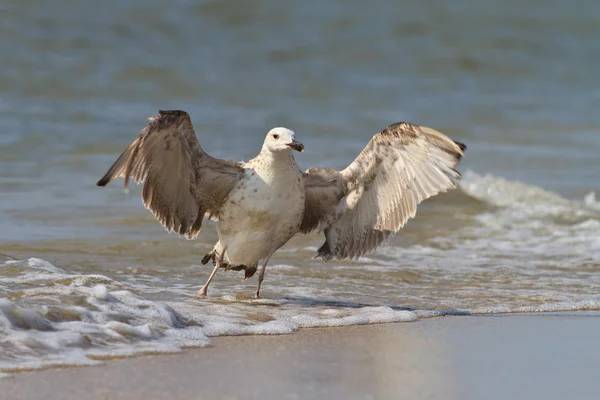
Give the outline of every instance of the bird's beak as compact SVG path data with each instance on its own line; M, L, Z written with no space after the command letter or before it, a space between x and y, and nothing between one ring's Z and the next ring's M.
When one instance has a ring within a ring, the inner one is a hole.
M292 140L292 142L288 144L288 147L297 151L302 152L304 151L304 147L302 143L298 142L299 141Z

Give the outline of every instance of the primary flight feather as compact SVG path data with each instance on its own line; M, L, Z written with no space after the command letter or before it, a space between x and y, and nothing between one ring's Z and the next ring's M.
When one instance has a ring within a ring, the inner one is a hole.
M418 204L427 198L456 187L455 181L461 177L456 168L466 147L433 129L404 122L391 125L376 134L353 162L342 171L325 168L311 168L302 173L291 151L304 151L304 146L295 140L294 132L285 128L275 128L268 132L259 155L248 162L236 162L210 157L200 146L187 112L178 111L160 111L158 116L152 117L133 143L127 148L97 184L103 187L116 178L124 178L126 189L130 178L137 183L144 181L142 196L143 203L166 229L192 239L199 234L205 214L216 222L219 241L201 262L214 261L214 269L206 283L197 294L206 297L208 286L219 268L244 270L246 278L252 276L262 260L256 294L258 298L268 261L274 253L297 233L324 232L325 240L317 255L326 260L333 258L357 258L373 250L402 228L408 219L415 216Z

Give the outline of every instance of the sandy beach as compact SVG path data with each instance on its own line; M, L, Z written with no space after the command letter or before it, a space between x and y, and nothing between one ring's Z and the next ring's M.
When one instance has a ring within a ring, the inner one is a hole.
M213 346L171 355L152 355L126 359L108 360L102 366L48 370L15 374L0 381L0 392L3 399L255 399L312 399L323 398L348 399L595 399L600 389L597 373L600 369L600 349L597 345L597 333L600 328L600 314L595 313L551 314L448 317L426 319L415 322L334 328L305 329L291 335L228 337L213 338Z

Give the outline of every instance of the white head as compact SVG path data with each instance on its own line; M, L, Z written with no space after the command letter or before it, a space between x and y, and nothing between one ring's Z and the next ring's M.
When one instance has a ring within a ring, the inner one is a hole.
M294 140L295 133L291 130L281 127L276 127L269 131L264 141L263 148L271 152L288 152L292 150L296 150L300 152L304 151L304 147L301 143Z

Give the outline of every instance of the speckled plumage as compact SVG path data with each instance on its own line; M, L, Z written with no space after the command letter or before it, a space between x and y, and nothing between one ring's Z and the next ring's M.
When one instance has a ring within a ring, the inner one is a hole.
M207 287L219 267L237 270L244 269L246 278L253 276L259 262L264 262L258 280L257 297L269 257L296 234L323 230L326 240L317 253L324 259L360 257L380 245L415 215L417 205L427 198L455 187L455 180L461 177L455 169L462 157L465 146L430 128L404 123L390 125L374 136L357 158L344 170L312 168L303 173L295 162L291 149L303 151L303 146L294 140L294 133L286 128L275 128L269 132L258 156L245 163L216 159L205 153L198 142L188 114L183 111L160 111L141 132L137 138L121 155L97 185L104 186L113 179L124 177L126 188L131 177L137 182L145 181L142 196L144 204L157 218L165 228L191 239L198 235L205 214L216 221L219 241L201 262L213 260L215 267L206 285L199 291L199 295L206 295Z

